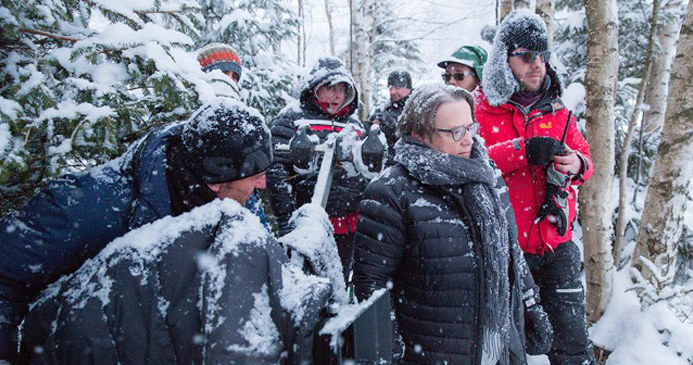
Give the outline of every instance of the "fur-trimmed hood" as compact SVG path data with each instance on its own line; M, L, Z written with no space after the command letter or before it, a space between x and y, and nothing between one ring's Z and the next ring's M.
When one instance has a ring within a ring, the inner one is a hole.
M300 103L313 112L325 113L317 103L317 98L316 93L318 88L327 84L335 84L343 82L348 85L344 103L340 108L341 115L345 118L349 116L355 112L358 106L358 93L353 79L340 60L332 57L326 57L318 60L318 61L311 71L310 76L301 86ZM346 108L349 109L345 112L341 111Z

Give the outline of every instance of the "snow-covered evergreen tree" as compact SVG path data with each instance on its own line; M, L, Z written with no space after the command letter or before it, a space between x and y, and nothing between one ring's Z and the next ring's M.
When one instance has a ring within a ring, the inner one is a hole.
M0 7L0 45L0 169L0 213L16 208L46 180L66 173L83 170L119 155L135 140L152 128L185 118L203 102L216 95L238 95L249 104L271 117L284 106L295 76L291 63L276 54L280 42L293 34L297 21L282 1L196 0L118 2L103 0L78 1L74 0L7 0ZM228 43L238 50L244 64L244 74L239 88L217 71L205 75L196 59L196 51L200 46L212 42Z
M271 120L291 98L290 91L297 78L298 67L293 61L279 54L278 50L282 41L295 37L298 24L298 17L288 6L285 0L278 1L264 0L199 0L201 8L200 18L204 23L204 30L198 46L213 42L226 43L235 49L240 57L243 65L243 75L240 82L240 95L245 102L261 111L267 120Z
M375 86L372 94L376 96L386 94L387 86L387 76L392 70L401 69L409 71L413 77L422 73L422 60L418 42L408 38L406 30L409 24L397 14L397 4L392 0L378 0L376 18L378 22L376 28L375 37L373 67Z
M352 17L355 37L353 66L354 78L359 88L360 106L367 109L360 111L361 118L367 118L373 106L388 101L387 94L387 76L389 72L398 69L408 70L414 77L423 71L421 55L418 42L411 38L406 30L409 24L398 12L399 8L393 0L364 0L354 4L354 13Z
M71 171L82 170L117 156L133 141L152 128L187 117L205 96L212 96L213 92L193 55L186 51L200 38L193 16L197 10L197 3L191 0L182 0L166 3L156 0L144 0L136 2L57 0L6 0L0 7L0 25L2 32L0 55L0 160L0 189L3 212L17 206L45 180Z

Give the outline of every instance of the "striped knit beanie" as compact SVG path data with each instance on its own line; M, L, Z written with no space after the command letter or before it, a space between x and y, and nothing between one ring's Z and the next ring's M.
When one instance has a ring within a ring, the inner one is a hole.
M197 61L201 64L203 72L208 72L217 69L221 70L223 72L235 72L240 79L242 68L240 59L231 47L224 44L216 43L212 43L202 48L198 53Z

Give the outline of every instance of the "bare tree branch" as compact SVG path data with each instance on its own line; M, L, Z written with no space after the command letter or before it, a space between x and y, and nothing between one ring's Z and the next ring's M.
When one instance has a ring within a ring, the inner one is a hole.
M43 31L39 30L24 28L18 28L19 32L40 35L50 38L55 39L64 40L74 42L81 40L76 38L71 37L58 35Z

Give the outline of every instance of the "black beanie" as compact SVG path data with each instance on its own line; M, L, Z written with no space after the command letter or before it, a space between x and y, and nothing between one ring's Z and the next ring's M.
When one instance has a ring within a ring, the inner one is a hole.
M501 41L505 44L508 54L518 48L524 48L531 51L548 51L548 35L546 27L542 19L535 16L524 16L524 12L516 10L510 13L504 20L499 27L499 31L502 35Z
M257 174L269 168L273 158L271 134L262 117L257 111L233 100L220 98L201 107L186 123L183 129L181 138L185 152L185 159L191 170L201 178L204 182L209 184L233 181Z
M400 70L395 70L390 73L388 77L388 87L392 86L412 89L412 83L411 76L408 71Z

